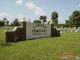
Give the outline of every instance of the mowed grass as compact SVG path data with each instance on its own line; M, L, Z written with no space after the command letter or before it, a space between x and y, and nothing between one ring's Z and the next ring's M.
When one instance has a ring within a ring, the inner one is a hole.
M0 42L6 41L5 40L5 27L0 27Z
M30 40L22 41L7 45L3 45L5 46L1 45L0 48L0 60L62 60L62 58L60 57L64 56L68 56L66 55L71 56L77 57L76 56L80 57L80 32L67 32L63 34L59 37L57 37L43 38ZM0 41L4 40L4 36L3 38L4 35L3 32L5 31L1 30L0 31Z

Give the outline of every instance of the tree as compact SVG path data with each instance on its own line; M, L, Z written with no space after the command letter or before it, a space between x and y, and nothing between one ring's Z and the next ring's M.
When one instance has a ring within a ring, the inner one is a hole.
M9 25L9 20L8 22L7 18L3 18L4 25Z
M72 27L69 25L71 25L69 20L65 20L65 27Z
M7 18L3 18L4 25L6 25Z
M41 21L39 20L34 20L33 23L41 23Z
M46 16L40 16L40 18L38 18L44 22L42 23L45 23L47 18Z
M0 24L0 26L4 26L4 23L1 19Z
M65 24L58 24L58 28L62 28L67 27Z
M12 25L17 26L19 26L19 22L18 19L15 19L12 24Z
M7 27L9 25L9 21L6 21Z
M54 26L57 26L58 24L58 13L56 12L52 12L51 17L52 23L53 21Z
M0 26L10 25L9 24L9 20L8 22L7 18L2 18L4 19L0 21Z
M72 26L77 28L80 27L80 11L76 10L75 11L74 10L72 14L69 18L69 21Z
M3 21L6 22L7 18L3 18Z

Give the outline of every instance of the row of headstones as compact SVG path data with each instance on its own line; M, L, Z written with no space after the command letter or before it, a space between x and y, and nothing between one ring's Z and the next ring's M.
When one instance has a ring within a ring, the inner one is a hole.
M80 32L80 27L76 29L75 27L73 28L59 28L59 29L61 33L66 32Z

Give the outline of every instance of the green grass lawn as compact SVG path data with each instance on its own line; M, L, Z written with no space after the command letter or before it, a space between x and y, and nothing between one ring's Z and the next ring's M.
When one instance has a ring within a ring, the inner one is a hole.
M5 40L5 28L4 27L0 27L0 42L6 41Z
M62 33L61 37L43 38L31 40L22 41L7 45L1 45L0 48L0 60L60 60L64 59L60 57L65 56L67 55L70 56L72 55L73 56L72 60L77 60L75 58L77 55L80 59L80 32L75 33L77 32L67 32L63 34ZM0 29L0 39L1 43L3 39L4 41L4 30L2 29Z

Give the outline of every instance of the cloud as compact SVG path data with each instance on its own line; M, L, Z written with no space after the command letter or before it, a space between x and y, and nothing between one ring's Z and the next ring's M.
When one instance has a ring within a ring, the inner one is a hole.
M8 21L11 22L13 21L14 17L8 13L6 12L0 12L0 17L1 21L3 18L7 18Z
M4 18L3 17L9 18L13 18L14 17L9 14L10 13L4 12L0 12L0 17Z
M80 3L78 6L80 7Z
M7 16L12 19L15 17L11 16Z
M24 15L20 13L20 14L17 15L17 19L18 18L20 22L24 20L23 19L25 16Z
M0 12L0 17L4 16L8 16L9 14L5 12Z
M20 13L20 14L17 15L17 18L20 19L24 18L24 15Z
M10 22L11 24L12 20L13 22L15 18L18 18L20 22L24 20L23 19L25 16L24 15L20 13L13 16L10 14L6 12L0 12L0 19L3 19L4 17L7 18ZM27 20L27 17L26 18Z
M20 4L19 5L23 3L23 0L16 0L16 4Z
M40 16L41 15L45 15L45 14L42 8L38 6L34 3L31 1L32 2L27 2L25 6L27 6L25 7L36 14L34 15Z
M66 17L66 18L60 15L58 19L58 22L61 24L65 23L65 19L69 19Z

